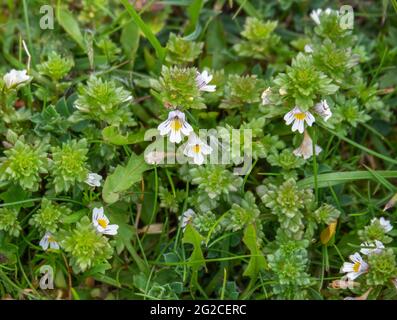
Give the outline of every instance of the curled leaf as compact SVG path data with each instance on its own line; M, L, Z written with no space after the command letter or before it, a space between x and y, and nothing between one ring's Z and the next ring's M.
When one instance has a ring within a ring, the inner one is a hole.
M321 243L326 246L333 237L335 233L337 224L337 221L330 223L321 233L320 237Z

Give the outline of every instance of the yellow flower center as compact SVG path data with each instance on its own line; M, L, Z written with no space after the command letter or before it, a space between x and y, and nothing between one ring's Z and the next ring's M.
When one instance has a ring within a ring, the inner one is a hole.
M54 238L51 236L49 236L48 239L48 241L54 243L52 242L56 242L55 238Z
M106 228L107 226L107 221L105 219L101 219L101 218L97 220L98 224L103 228Z
M181 130L182 124L178 117L175 117L171 122L171 126L172 130L177 131Z
M358 272L359 272L361 265L359 262L356 262L353 266L353 271L357 273Z
M195 153L199 153L201 149L199 144L195 144L197 145L193 146L193 150Z
M304 113L295 113L294 115L295 119L300 120L304 120L306 118L306 114Z

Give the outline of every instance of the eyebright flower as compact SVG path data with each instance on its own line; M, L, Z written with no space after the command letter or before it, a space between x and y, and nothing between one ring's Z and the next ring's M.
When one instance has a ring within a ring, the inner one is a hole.
M373 243L369 242L365 242L360 245L362 247L360 251L362 253L366 255L375 254L379 253L385 248L382 242L377 240L376 239Z
M110 225L109 223L109 219L105 216L103 207L99 208L95 208L93 209L92 222L94 226L99 233L101 233L109 235L116 235L118 230L119 226L115 224Z
M22 70L20 71L13 69L12 70L5 74L3 78L4 81L7 88L8 89L14 88L18 86L19 85L26 83L32 79L31 77L27 75L27 70Z
M192 157L195 164L199 165L203 164L204 160L204 155L208 155L212 152L212 148L205 143L201 140L193 133L191 134L190 134L189 138L184 150L184 154L189 157Z
M271 92L271 88L269 87L265 90L264 90L261 96L262 101L262 105L268 105L270 102L269 96Z
M301 111L299 107L294 107L293 109L284 116L284 121L285 119L287 125L289 125L293 122L292 129L293 132L297 130L301 133L305 132L304 131L304 122L306 121L307 125L310 126L315 122L315 119L313 115L308 111L305 112Z
M326 122L332 115L332 113L330 109L326 100L322 100L321 102L317 103L314 107L315 110L317 114L319 114Z
M307 53L312 53L314 52L312 46L308 44L306 44L304 48L304 51Z
M89 186L96 187L100 187L101 185L102 176L95 173L89 173L87 176L87 180L86 178L85 183L89 185Z
M342 267L340 271L342 273L347 273L346 275L349 280L353 280L360 276L362 274L367 272L368 270L368 265L362 258L360 254L356 252L355 254L349 256L349 258L352 262L353 263L347 262L345 262Z
M169 112L168 119L160 124L157 128L162 136L170 134L170 142L174 143L178 143L182 141L182 135L189 136L190 133L193 132L193 128L190 125L185 119L185 114L177 109L173 111Z
M202 73L198 72L197 71L196 82L198 87L200 91L213 92L216 90L216 85L208 85L208 83L212 81L213 76L208 73L208 71L204 70Z
M305 129L304 134L304 138L301 144L298 148L293 151L294 155L298 157L302 157L306 160L313 156L313 141ZM321 146L315 145L315 154L318 155L322 150Z
M377 219L378 220L382 228L383 228L385 233L387 233L393 229L393 227L390 222L390 221L385 219L384 217L380 217L379 219L375 218L371 220L371 224L376 223Z
M322 24L321 23L320 20L320 16L324 13L329 15L330 14L331 14L333 10L329 8L328 8L324 11L321 9L317 9L312 11L310 15L311 19L318 25Z
M60 247L58 243L50 232L46 232L42 239L40 240L39 244L42 248L42 249L46 251L48 248L57 250L61 248Z
M190 222L191 224L193 220L196 215L196 213L191 209L189 209L183 213L180 220L181 220L181 227L183 231L184 231L186 227Z

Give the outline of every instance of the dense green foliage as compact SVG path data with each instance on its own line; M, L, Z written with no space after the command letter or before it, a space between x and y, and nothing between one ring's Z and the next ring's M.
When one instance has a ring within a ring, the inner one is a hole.
M2 1L0 10L0 297L18 299L331 299L397 299L396 231L397 173L397 27L397 1L351 1L354 19L336 1L256 0L117 1L113 0L68 1ZM41 267L47 265L53 269L55 291L40 288ZM53 28L48 28L51 12L39 10L49 2L53 9ZM218 154L223 161L213 162Z

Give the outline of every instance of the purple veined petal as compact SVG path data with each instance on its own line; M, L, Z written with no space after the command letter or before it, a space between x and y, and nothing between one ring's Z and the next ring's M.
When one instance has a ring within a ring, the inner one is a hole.
M111 224L113 225L109 225L104 229L103 233L109 235L115 235L119 232L118 231L119 226L115 224Z
M295 120L294 113L291 111L287 113L284 117L284 119L287 125L289 125Z
M210 92L215 92L216 90L216 85L206 85L202 87L201 90L201 91Z
M312 125L315 121L315 120L314 116L309 112L307 112L305 113L306 117L305 119L308 125L311 126L312 126Z
M192 131L193 133L193 129L190 124L185 121L183 122L182 123L181 131L185 136L189 136Z
M167 120L163 122L159 125L157 129L160 131L160 135L162 135L163 136L168 134L171 130L171 121L172 120L168 119Z

